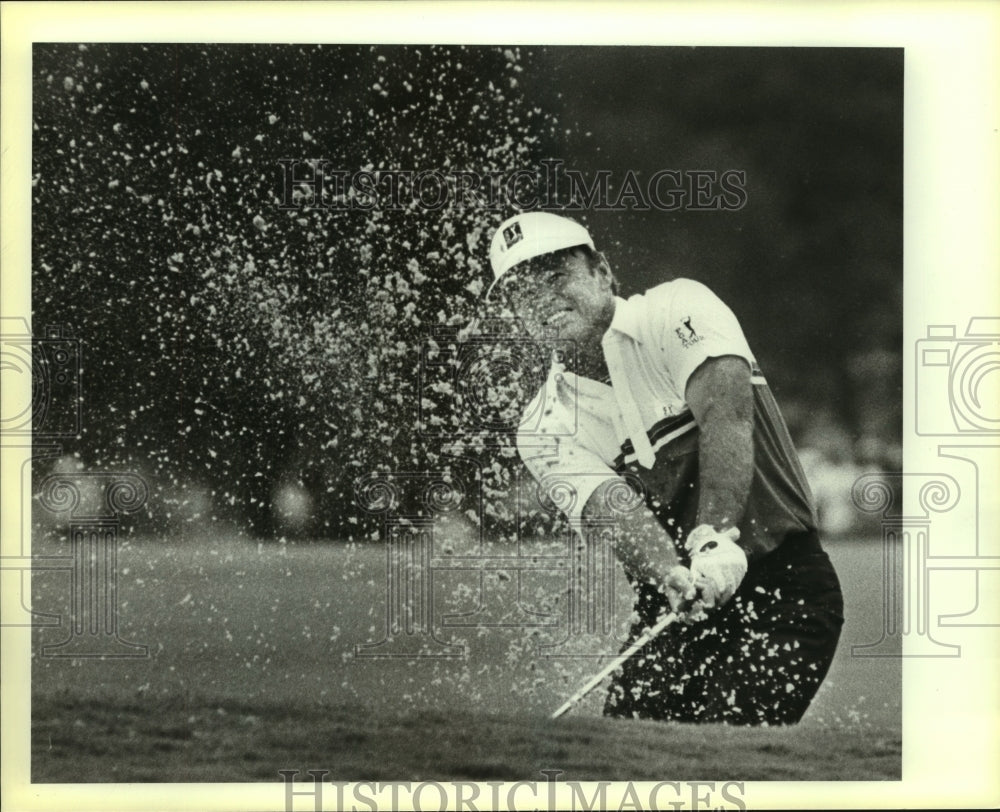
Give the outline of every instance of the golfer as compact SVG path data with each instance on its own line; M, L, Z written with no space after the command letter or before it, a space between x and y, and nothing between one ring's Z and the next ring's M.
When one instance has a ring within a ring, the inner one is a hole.
M520 213L501 224L491 241L490 256L494 277L490 298L504 297L531 338L572 340L576 352L552 362L547 381L526 411L517 440L519 454L531 474L545 487L558 484L571 494L564 511L577 528L597 519L616 521L615 550L637 594L631 640L672 610L681 617L625 663L614 679L605 702L605 715L701 723L722 722L737 725L791 724L800 721L830 667L843 623L843 604L838 578L820 543L810 492L781 414L732 311L702 283L688 279L671 280L627 299L620 298L610 265L582 224L550 212ZM641 484L641 496L628 511L611 495L627 481Z

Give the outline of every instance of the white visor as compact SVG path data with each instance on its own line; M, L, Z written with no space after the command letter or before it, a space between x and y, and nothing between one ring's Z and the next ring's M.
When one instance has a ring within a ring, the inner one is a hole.
M585 245L595 251L593 240L585 227L571 219L547 212L532 212L518 214L504 221L497 229L492 239L489 253L494 279L487 292L487 298L501 278L514 266L538 256L573 247Z

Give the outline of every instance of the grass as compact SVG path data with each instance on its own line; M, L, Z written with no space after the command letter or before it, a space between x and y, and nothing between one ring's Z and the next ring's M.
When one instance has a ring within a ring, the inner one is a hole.
M716 781L789 780L871 780L899 779L900 736L847 727L744 729L715 726L691 726L587 717L566 719L550 724L532 716L423 710L412 713L363 712L358 706L301 707L233 702L147 703L45 699L36 703L33 730L33 766L37 777L64 782L129 782L158 781L197 782L278 781L281 769L327 769L327 780L544 780L541 770L562 770L561 780L655 780L674 779Z
M882 631L879 545L859 539L827 545L844 581L847 621L838 658L804 721L794 728L746 729L617 720L600 718L601 690L556 723L547 717L595 668L597 660L542 658L524 628L438 628L439 636L463 641L468 653L458 660L356 659L354 645L380 639L385 617L385 554L382 545L259 545L208 537L195 546L144 540L119 552L121 637L150 645L150 658L109 661L34 657L32 676L32 776L34 782L200 782L279 781L278 769L328 769L332 780L542 780L540 770L562 770L566 780L898 780L901 767L899 660L850 657L850 645L875 642ZM469 573L441 576L434 614L474 608L480 596L490 605L514 606L517 586L513 580L491 579L482 596L467 586ZM68 575L49 571L34 578L34 608L59 613L67 611ZM60 628L36 630L36 647L61 641L68 632ZM541 580L520 592L529 602L558 585ZM620 591L620 611L628 613L628 589Z

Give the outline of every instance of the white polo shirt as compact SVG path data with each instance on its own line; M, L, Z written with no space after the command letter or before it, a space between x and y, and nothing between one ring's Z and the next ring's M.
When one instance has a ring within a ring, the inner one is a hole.
M601 484L631 472L644 483L647 505L676 542L696 525L700 487L698 475L698 426L683 395L692 373L707 359L731 354L746 360L750 367L753 396L754 471L744 517L740 524L740 545L754 554L767 554L791 535L816 530L816 517L809 486L782 416L732 311L702 283L678 278L625 300L616 296L614 318L602 341L612 385L572 374L554 359L547 380L524 413L517 437L517 448L527 468L556 505L572 521L578 522L588 499Z
M617 296L614 317L604 341L606 357L614 386L576 375L554 360L546 383L526 410L517 435L518 452L533 475L540 480L554 477L573 484L576 496L566 514L577 519L591 493L604 481L617 476L612 466L636 431L629 432L625 417L630 407L635 408L647 436L654 427L671 417L671 430L649 437L653 452L696 426L684 397L687 379L706 358L725 355L743 356L751 366L756 363L733 312L703 284L690 279L676 279L625 300ZM633 441L631 452L625 454L625 463L637 460ZM618 345L609 351L611 341Z

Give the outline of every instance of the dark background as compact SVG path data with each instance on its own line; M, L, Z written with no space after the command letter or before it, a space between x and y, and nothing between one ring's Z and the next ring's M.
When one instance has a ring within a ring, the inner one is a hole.
M798 442L821 467L901 468L902 208L902 49L504 47L38 44L33 52L33 326L64 325L82 342L82 433L64 446L88 470L138 470L154 489L146 518L171 531L216 521L264 536L293 532L321 536L368 532L353 503L354 481L372 470L421 470L440 464L441 440L415 430L421 396L420 349L432 329L466 324L479 310L479 286L491 278L486 255L490 232L510 209L281 210L282 159L328 159L334 168L509 172L555 157L589 177L599 170L648 176L659 169L745 171L747 204L737 211L591 211L580 213L629 294L671 277L690 276L710 285L736 311ZM518 465L497 449L476 447L485 464Z

